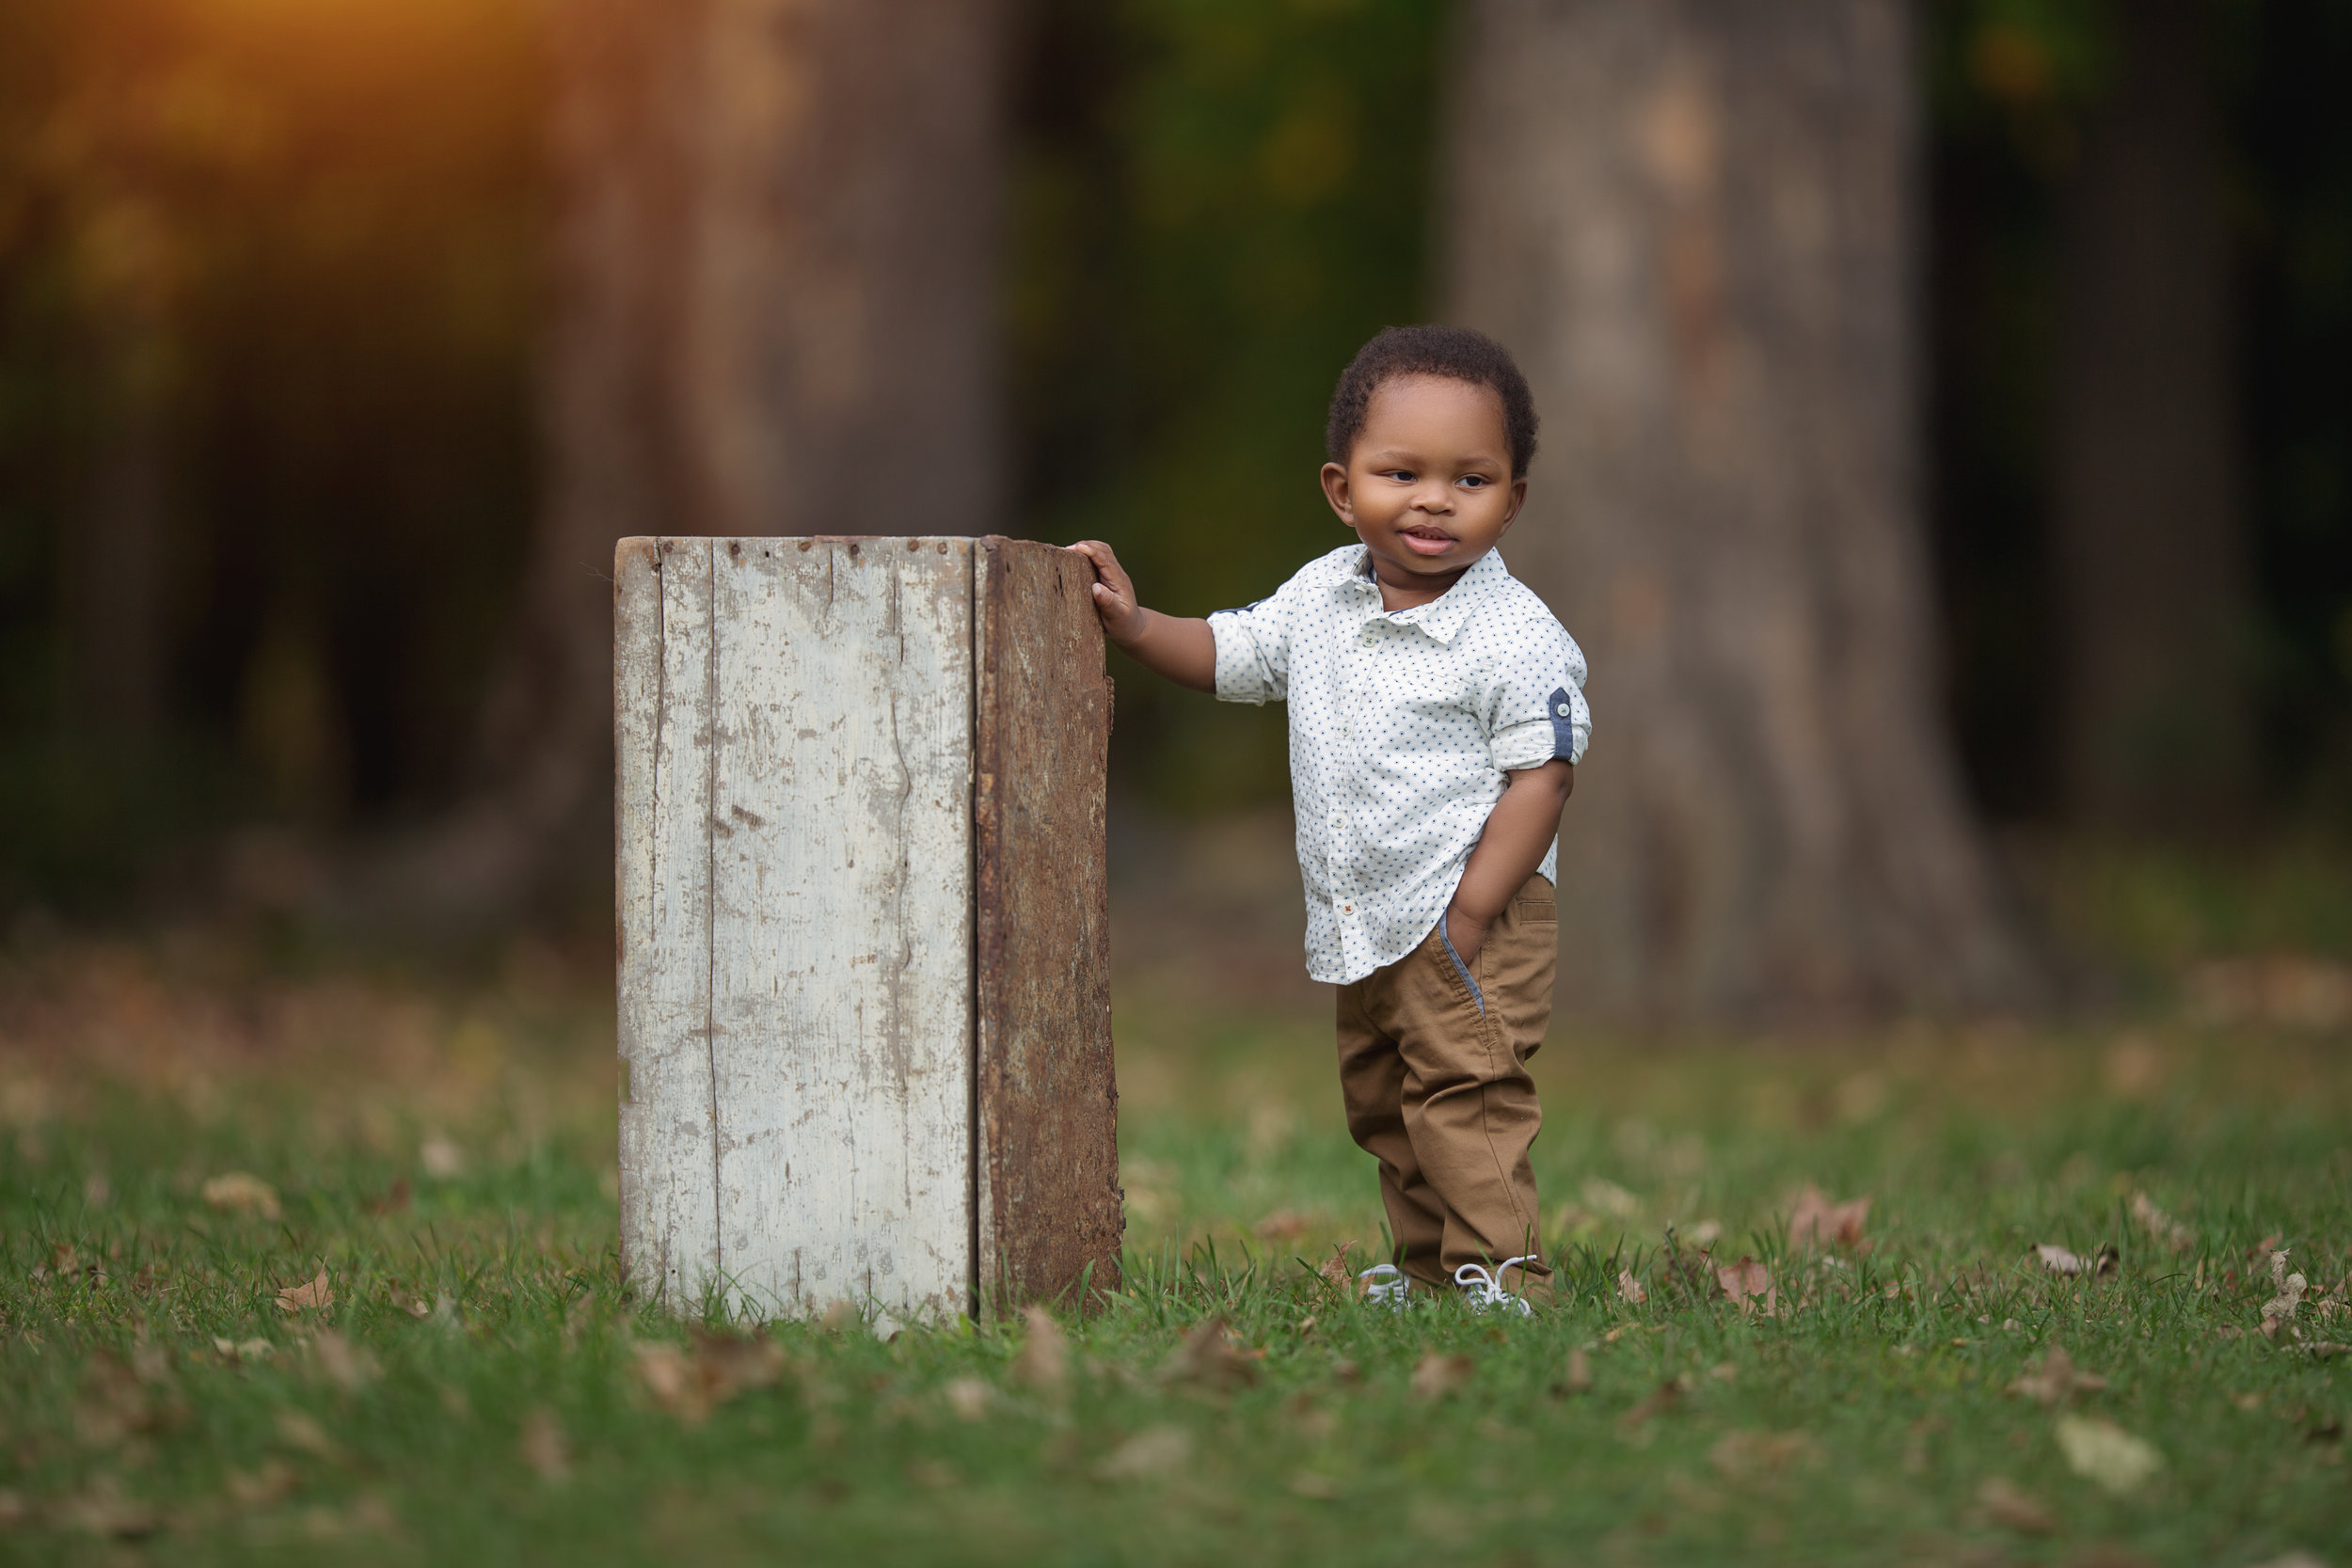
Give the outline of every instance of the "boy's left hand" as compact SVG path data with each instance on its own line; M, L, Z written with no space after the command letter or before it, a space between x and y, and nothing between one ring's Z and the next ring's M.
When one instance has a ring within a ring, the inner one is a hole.
M1446 936L1465 967L1472 964L1486 937L1491 922L1479 920L1456 906L1449 906L1445 915Z

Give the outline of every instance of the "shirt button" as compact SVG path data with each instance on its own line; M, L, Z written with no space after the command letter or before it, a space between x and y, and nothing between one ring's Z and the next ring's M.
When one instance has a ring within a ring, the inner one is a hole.
M1556 711L1557 715L1564 718L1571 716L1572 710L1570 705L1566 704L1557 705Z

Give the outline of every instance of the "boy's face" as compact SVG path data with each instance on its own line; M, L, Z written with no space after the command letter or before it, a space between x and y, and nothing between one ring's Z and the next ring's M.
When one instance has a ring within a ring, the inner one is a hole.
M1347 465L1327 462L1321 472L1325 494L1343 522L1357 531L1372 554L1376 577L1393 586L1440 592L1492 546L1509 528L1525 499L1526 481L1512 477L1502 400L1487 388L1449 378L1420 375L1387 380L1375 391Z

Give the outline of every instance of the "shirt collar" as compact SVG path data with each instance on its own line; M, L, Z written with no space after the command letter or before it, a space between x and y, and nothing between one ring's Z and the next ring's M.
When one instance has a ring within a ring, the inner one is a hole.
M1436 600L1392 614L1390 618L1398 625L1416 626L1440 642L1449 644L1482 601L1510 576L1498 548L1490 548ZM1378 589L1369 571L1370 551L1360 545L1342 552L1347 585L1367 591L1376 597Z

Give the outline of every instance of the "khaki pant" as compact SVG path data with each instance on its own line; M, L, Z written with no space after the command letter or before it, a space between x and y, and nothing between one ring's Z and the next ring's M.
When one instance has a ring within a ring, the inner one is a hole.
M1527 1152L1541 1125L1540 1106L1525 1063L1540 1046L1550 1015L1558 941L1554 889L1537 874L1511 899L1465 974L1443 937L1443 921L1406 957L1337 990L1338 1050L1350 1133L1379 1164L1381 1192L1401 1269L1417 1282L1453 1288L1454 1271L1466 1262L1496 1263L1537 1250L1539 1203ZM1550 1271L1539 1262L1526 1267L1533 1294ZM1507 1288L1522 1283L1514 1270Z

